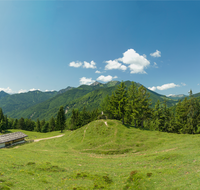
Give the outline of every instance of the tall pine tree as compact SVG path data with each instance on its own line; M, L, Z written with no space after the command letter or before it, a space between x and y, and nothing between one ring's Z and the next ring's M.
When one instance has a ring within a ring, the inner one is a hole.
M61 130L62 133L65 127L65 120L66 120L65 116L65 112L63 107L62 105L59 109L57 116L56 123L59 130Z

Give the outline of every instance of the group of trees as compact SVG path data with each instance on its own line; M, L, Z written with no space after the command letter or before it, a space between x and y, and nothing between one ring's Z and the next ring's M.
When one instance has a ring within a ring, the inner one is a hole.
M68 124L70 130L74 130L79 128L98 118L99 114L100 113L98 109L95 109L91 111L87 111L85 107L84 107L82 111L81 112L77 109L73 109L72 111L72 115L69 122L69 126Z
M66 122L65 114L63 106L61 106L58 112L56 119L53 116L49 121L45 121L45 119L41 120L41 122L38 118L36 122L31 120L31 119L26 118L25 120L22 116L19 120L17 119L7 118L6 114L5 117L1 108L0 109L0 132L4 131L8 129L20 129L30 131L44 132L43 133L54 131L61 130L62 133L65 128L65 120Z
M129 124L134 123L135 127L139 127L139 125L142 129L144 126L144 121L149 118L150 118L152 110L151 106L151 102L149 98L149 95L145 87L141 86L138 89L136 85L133 81L129 89L127 89L124 82L121 82L117 89L113 92L111 96L107 96L104 100L101 105L101 108L108 117L109 118L122 120L122 124L127 123Z
M101 105L101 108L107 116L108 118L121 120L123 124L125 123L135 125L133 126L153 130L157 130L165 132L180 133L186 133L191 134L200 133L200 104L198 100L192 95L192 91L190 91L190 96L182 101L180 100L176 106L175 112L172 108L167 107L167 98L162 103L158 100L154 108L151 107L151 103L150 96L147 92L146 88L142 86L138 88L133 81L131 85L128 90L123 81L121 83L112 95L105 98Z

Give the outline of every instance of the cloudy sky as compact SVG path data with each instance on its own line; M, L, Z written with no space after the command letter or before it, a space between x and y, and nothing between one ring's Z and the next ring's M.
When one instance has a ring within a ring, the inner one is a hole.
M42 91L49 90L59 90L70 86L77 87L82 84L90 84L95 81L104 83L113 80L125 81L128 80L138 82L142 84L146 87L156 92L164 95L175 94L187 94L190 89L195 93L200 92L200 26L199 22L200 14L200 1L143 1L141 2L133 1L36 1L0 1L0 66L1 70L0 79L0 89L10 93L15 93L38 89Z

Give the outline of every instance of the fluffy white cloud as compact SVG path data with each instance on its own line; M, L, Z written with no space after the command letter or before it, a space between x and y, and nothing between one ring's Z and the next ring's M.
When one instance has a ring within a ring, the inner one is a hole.
M186 86L186 84L185 83L181 83L182 86Z
M89 85L95 82L96 81L91 79L93 78L89 78L84 77L80 78L80 84L84 84Z
M153 91L157 90L155 89L162 90L166 90L171 88L180 87L180 85L177 85L173 83L169 83L167 84L163 84L165 85L154 87L156 86L150 87L147 88Z
M97 71L94 72L100 74L101 72L97 70Z
M155 51L157 52L151 53L149 54L153 57L161 57L161 52L157 50Z
M82 62L76 62L72 61L74 62L70 62L69 66L72 67L76 67L77 68L81 66L82 64Z
M97 64L93 61L92 61L89 63L85 61L84 60L84 64L83 67L86 68L90 68L95 69L97 67L95 65Z
M156 90L156 87L154 86L152 87L148 87L149 90L154 91Z
M147 73L144 70L146 67L150 65L150 63L146 58L146 54L140 55L133 49L128 49L127 51L123 53L123 56L124 57L113 60L106 61L107 65L106 64L105 70L118 69L126 71L127 67L128 66L122 65L122 63L125 64L129 65L128 68L130 69L131 73Z
M116 78L119 78L116 76L112 77L111 75L105 76L102 75L100 76L95 80L99 80L104 82L108 82Z
M180 87L180 85L177 85L173 83L167 83L169 84L165 84L161 86L157 86L157 89L160 90L166 90L171 88Z
M108 70L117 69L125 71L127 68L126 66L121 64L121 63L118 62L118 60L110 60L105 62L108 64L105 66L105 70Z
M6 88L0 88L0 91L3 91L7 93L13 93L13 91L8 87Z

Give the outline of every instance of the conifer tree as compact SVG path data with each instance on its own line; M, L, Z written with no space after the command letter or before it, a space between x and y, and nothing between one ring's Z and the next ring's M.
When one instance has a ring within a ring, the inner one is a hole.
M37 118L36 127L35 126L35 131L40 132L41 132L40 120Z
M55 130L56 125L54 117L52 116L49 122L49 128L50 132Z
M136 108L138 112L138 117L137 115L139 123L141 123L141 128L143 128L143 124L144 120L150 118L152 114L152 109L150 108L151 104L149 97L150 98L149 92L148 94L147 91L145 87L144 86L140 86L138 89L138 100Z
M138 112L137 108L138 100L139 100L138 95L138 90L134 82L132 82L131 85L128 90L128 95L127 108L126 106L127 112L127 119L130 125L131 124L133 119L134 120L134 124L136 128L136 121L138 117L139 112Z
M61 130L61 134L62 133L65 127L65 120L66 120L65 116L65 112L63 107L62 105L59 109L57 116L56 122L58 123L56 123L59 130Z
M120 117L118 118L122 119L122 124L124 124L124 118L126 111L127 102L128 100L127 95L127 91L125 83L122 81L115 91L114 94L112 94L110 102L111 100L111 107L113 110L114 116L116 117Z

